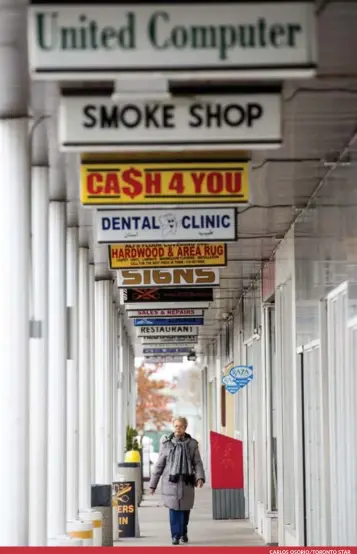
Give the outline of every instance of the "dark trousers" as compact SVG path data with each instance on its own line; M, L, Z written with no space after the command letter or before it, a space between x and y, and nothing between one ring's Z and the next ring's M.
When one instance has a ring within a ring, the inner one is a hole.
M187 529L189 521L190 514L190 510L175 510L169 509L170 522L171 534L172 538L176 538L179 539L185 535L187 535Z

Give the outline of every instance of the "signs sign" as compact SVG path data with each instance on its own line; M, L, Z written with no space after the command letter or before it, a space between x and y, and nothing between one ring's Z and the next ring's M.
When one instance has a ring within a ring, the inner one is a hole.
M62 150L97 151L160 151L174 150L181 146L186 150L250 149L275 148L280 146L282 141L281 107L280 88L261 90L254 88L247 89L234 87L230 94L221 94L218 89L216 94L202 95L202 91L188 90L192 100L177 96L167 101L150 101L129 99L114 103L110 96L103 95L95 97L87 95L81 91L68 91L61 97L59 125L59 142Z
M163 318L141 319L134 319L134 327L153 326L171 326L175 325L182 326L187 325L202 326L204 323L204 318L203 317L199 318Z
M248 163L239 161L205 162L193 162L161 163L136 163L108 162L96 163L85 162L81 164L81 203L85 205L148 206L182 205L186 204L205 205L245 204L249 201Z
M214 266L219 267L226 266L227 262L226 252L227 248L226 244L222 243L205 243L199 244L195 243L179 244L172 243L166 244L161 244L115 244L109 246L109 267L113 270L120 269L149 268L153 269L171 267L171 268L206 267Z
M112 494L112 502L113 508L116 508L118 513L118 529L120 538L133 538L136 536L135 531L136 508L135 495L135 481L130 482L114 482L112 486L113 491Z
M183 343L187 346L188 345L193 345L197 344L198 340L198 336L196 335L179 336L174 336L155 336L157 337L149 336L144 337L146 338L141 337L141 340L144 346L148 345L153 344L157 347L166 347L175 346L178 344Z
M123 303L136 304L134 303L147 304L161 302L165 303L168 302L179 302L187 304L189 302L198 301L213 302L213 288L203 288L199 287L193 288L168 288L162 287L164 288L123 289Z
M168 348L143 348L143 354L146 355L150 354L151 355L173 354L185 354L189 353L193 350L192 349L188 347L172 347Z
M180 326L172 325L174 326L166 326L156 327L150 326L140 327L138 337L155 336L183 336L187 336L198 335L198 328L190 325Z
M119 288L140 287L149 287L158 286L162 287L177 286L181 287L198 286L219 286L219 269L215 268L196 268L192 269L186 268L178 268L176 269L149 269L127 270L117 270L117 284Z
M190 308L186 308L180 309L149 309L128 311L127 315L129 318L133 318L160 317L160 318L167 317L195 317L199 316L203 317L204 311L203 309Z
M220 208L194 209L185 208L172 210L154 209L149 212L138 210L96 210L95 221L97 242L106 244L117 243L145 243L184 242L235 241L237 237L237 221L235 208Z
M174 80L184 71L186 79L202 77L211 78L246 77L282 77L282 70L290 69L289 75L300 76L301 70L309 76L316 65L314 18L314 2L284 2L283 9L280 2L252 2L226 3L222 10L219 3L173 3L169 1L151 4L134 2L123 5L103 4L98 1L98 5L78 3L73 5L32 0L29 11L28 26L30 70L32 77L46 79L109 80L124 72L131 74L159 72Z

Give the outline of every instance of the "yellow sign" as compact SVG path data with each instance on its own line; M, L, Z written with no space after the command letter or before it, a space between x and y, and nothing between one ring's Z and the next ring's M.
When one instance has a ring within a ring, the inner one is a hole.
M226 243L202 243L176 244L117 244L109 246L109 257L110 269L154 268L179 267L221 267L227 265L226 247Z
M122 206L133 205L208 204L244 204L249 201L248 163L239 161L233 162L222 161L218 162L136 163L131 164L118 162L88 163L81 163L81 202L85 205L118 205Z

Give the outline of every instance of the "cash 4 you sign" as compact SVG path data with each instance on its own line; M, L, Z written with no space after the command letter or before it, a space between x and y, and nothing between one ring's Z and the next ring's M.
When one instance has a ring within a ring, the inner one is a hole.
M33 0L29 9L28 24L29 60L31 77L49 79L98 79L109 80L122 73L130 74L159 72L174 80L179 78L181 72L187 81L193 73L195 77L221 78L302 77L313 75L316 69L315 29L314 1L260 2L227 2L222 10L220 3L197 1L193 3L165 1L151 4L133 1L125 4L111 1L89 3Z
M253 378L253 366L241 365L233 366L235 365L231 364L225 370L229 372L222 377L222 384L225 386L226 390L232 394L234 394L249 384L249 383Z

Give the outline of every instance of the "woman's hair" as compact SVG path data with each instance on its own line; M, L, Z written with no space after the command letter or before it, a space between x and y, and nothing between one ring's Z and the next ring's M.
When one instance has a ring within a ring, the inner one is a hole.
M183 424L186 429L188 425L188 422L186 418L184 417L179 416L174 418L172 423L174 424L177 420L178 421Z

